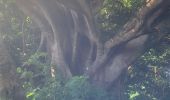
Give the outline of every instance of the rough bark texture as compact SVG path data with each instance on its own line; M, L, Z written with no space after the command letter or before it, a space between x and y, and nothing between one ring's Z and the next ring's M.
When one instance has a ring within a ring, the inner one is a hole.
M32 17L32 18L39 26L42 32L43 38L42 40L47 39L49 50L49 55L51 55L51 63L57 67L63 74L64 78L69 78L73 75L80 75L85 74L94 82L105 87L109 86L118 78L122 71L130 65L136 58L142 54L145 48L145 44L150 34L154 21L166 10L170 3L169 0L150 0L147 5L143 7L137 12L136 16L129 21L123 28L123 29L112 38L105 43L100 43L96 34L96 30L92 15L91 15L89 7L86 4L85 0L16 0L19 7L26 14Z

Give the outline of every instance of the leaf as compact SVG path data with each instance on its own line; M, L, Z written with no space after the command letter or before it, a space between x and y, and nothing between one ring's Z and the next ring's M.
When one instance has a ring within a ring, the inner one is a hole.
M140 95L137 91L134 93L132 92L130 95L130 100L134 100L134 98Z

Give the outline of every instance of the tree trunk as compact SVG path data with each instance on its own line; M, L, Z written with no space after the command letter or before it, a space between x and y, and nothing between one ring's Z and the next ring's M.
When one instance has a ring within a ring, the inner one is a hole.
M47 39L49 50L49 54L51 57L51 62L53 66L57 66L58 70L60 70L65 78L69 78L73 75L87 75L91 81L95 83L104 87L111 86L114 81L121 75L122 71L128 67L132 63L143 53L145 48L145 44L149 38L153 23L167 8L170 4L168 0L150 0L147 5L146 5L139 10L134 18L133 18L124 26L122 30L104 44L100 42L96 33L98 32L95 26L93 18L89 8L84 0L16 0L19 7L26 14L32 17L32 18L39 26L41 30L43 39Z

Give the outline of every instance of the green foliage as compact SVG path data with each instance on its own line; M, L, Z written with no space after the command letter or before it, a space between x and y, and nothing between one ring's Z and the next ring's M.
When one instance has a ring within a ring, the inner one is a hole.
M89 83L86 78L82 76L78 77L76 77L78 76L74 77L69 81L65 84L65 97L67 97L63 100L109 100L108 96L106 92L107 91L105 91L94 86Z
M98 23L99 23L98 26L100 28L101 32L101 40L105 41L106 40L117 33L117 32L121 31L120 30L123 26L131 17L135 15L135 13L145 2L145 0L104 0L104 2L103 6L99 12L98 17L97 15Z
M131 100L167 100L168 97L169 99L170 83L169 65L170 61L169 62L170 54L170 48L165 45L161 45L157 46L156 47L151 49L142 56L138 60L133 66L134 67L129 67L128 73L129 71L129 76L127 84L127 95L129 95L129 99L133 97L133 96L135 97ZM136 94L137 92L137 96Z
M47 63L43 62L43 58L47 57L46 56L46 54L42 52L37 52L29 57L24 63L22 67L18 67L16 71L20 74L20 78L23 79L23 88L24 88L26 92L25 96L26 95L27 100L113 100L111 96L108 95L110 94L103 89L94 86L89 83L86 77L82 76L75 76L69 80L68 81L64 81L58 73L55 78L50 76L50 65ZM40 81L39 76L44 76L43 79L41 79ZM37 79L35 78L38 77Z
M37 92L40 87L44 85L43 83L45 83L46 79L47 78L49 77L49 73L50 67L48 63L47 63L45 59L46 57L46 53L42 52L35 52L37 53L33 54L29 57L28 57L21 67L17 67L16 72L20 75L20 79L22 79L22 86L24 89L26 93L26 95L25 93L27 99L30 100L35 100L35 96L37 95Z
M129 93L129 99L131 100L135 100L136 97L140 95L137 91L131 91L131 93Z
M113 100L113 98L109 97L108 93L104 90L98 87L96 87L92 85L88 82L86 77L82 76L76 76L65 82L60 81L57 79L52 79L42 88L37 91L36 99L34 100Z

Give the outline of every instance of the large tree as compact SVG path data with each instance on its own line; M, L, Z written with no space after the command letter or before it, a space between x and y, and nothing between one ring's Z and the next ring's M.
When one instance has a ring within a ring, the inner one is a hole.
M90 3L95 4L90 7L86 4L86 0L15 0L18 6L26 15L30 16L37 25L41 31L41 41L38 48L38 52L40 50L47 51L49 59L51 62L51 69L62 73L62 76L67 79L75 75L84 75L88 76L89 80L93 83L107 88L117 82L117 79L120 79L122 72L130 66L139 56L143 54L148 47L147 44L151 44L156 43L163 37L165 32L161 31L164 27L164 23L166 20L165 16L169 16L168 13L170 2L169 0L146 0L146 2L136 13L122 28L119 32L115 33L113 37L104 42L99 39L99 31L95 22L94 17L98 4L100 5L105 0L90 0ZM19 86L15 71L16 71L15 65L13 60L5 45L3 41L0 41L0 59L2 59L0 63L0 94L3 96L19 90ZM16 97L21 97L17 95L22 95L22 93L16 92ZM120 1L115 0L116 3ZM12 78L17 80L11 80ZM6 69L10 69L10 71ZM8 83L10 84L3 84Z
M46 46L48 54L51 58L51 63L52 67L57 66L57 70L60 70L65 78L69 78L75 75L87 75L91 81L101 86L108 87L114 83L116 79L120 76L124 69L128 68L128 66L132 63L143 53L146 48L146 44L149 38L152 34L150 33L157 33L153 35L160 38L155 37L153 41L155 42L159 40L161 37L159 30L159 27L162 20L158 20L162 15L166 13L170 4L170 0L147 0L147 3L139 9L134 17L130 19L118 33L104 43L99 40L99 36L96 34L99 32L96 26L91 9L87 5L85 0L16 0L18 5L22 10L25 14L31 16L32 18L37 24L41 30L42 36L41 42L40 44L40 50L42 46ZM102 2L102 0L99 0L95 2Z

